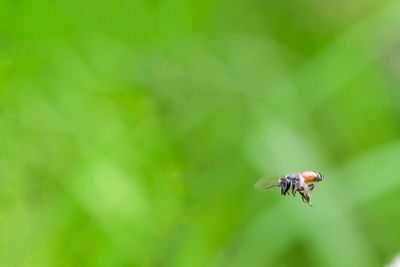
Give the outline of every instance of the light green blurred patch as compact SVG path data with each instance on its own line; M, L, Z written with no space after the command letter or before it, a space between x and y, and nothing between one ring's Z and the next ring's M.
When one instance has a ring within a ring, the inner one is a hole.
M92 164L95 165L75 179L75 183L74 190L78 198L84 206L88 209L89 213L103 221L107 224L115 220L131 220L135 217L137 218L144 217L148 210L149 204L145 195L142 191L137 179L130 179L119 169L109 163L102 161Z

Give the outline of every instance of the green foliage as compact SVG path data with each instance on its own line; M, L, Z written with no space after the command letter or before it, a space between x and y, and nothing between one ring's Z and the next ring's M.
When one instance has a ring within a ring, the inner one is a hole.
M400 4L396 1L253 1L81 1L0 1L0 139L0 266L383 266L400 252L399 177L400 141L399 44ZM313 209L302 203L300 197L281 197L275 188L265 193L256 192L252 186L261 176L272 177L305 170L319 170L327 178L317 185L312 197Z

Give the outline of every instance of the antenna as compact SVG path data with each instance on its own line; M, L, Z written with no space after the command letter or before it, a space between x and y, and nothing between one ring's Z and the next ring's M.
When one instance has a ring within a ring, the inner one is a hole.
M264 188L267 189L277 186L275 187L280 187L280 185L272 185Z

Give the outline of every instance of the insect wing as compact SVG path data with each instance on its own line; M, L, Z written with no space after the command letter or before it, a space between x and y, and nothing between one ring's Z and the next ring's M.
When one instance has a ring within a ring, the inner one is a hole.
M262 178L256 182L254 186L255 189L259 191L264 191L270 187L277 186L278 186L279 182L279 179L275 178Z

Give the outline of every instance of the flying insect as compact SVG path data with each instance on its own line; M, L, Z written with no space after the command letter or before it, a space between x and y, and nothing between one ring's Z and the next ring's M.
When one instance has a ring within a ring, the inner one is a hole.
M287 174L286 176L279 179L273 178L267 179L262 177L255 185L256 189L264 190L269 189L275 187L280 187L282 195L290 194L289 189L294 197L298 191L302 198L303 202L311 206L310 199L311 194L314 189L314 183L322 181L324 177L321 173L314 171L303 171L305 172Z

